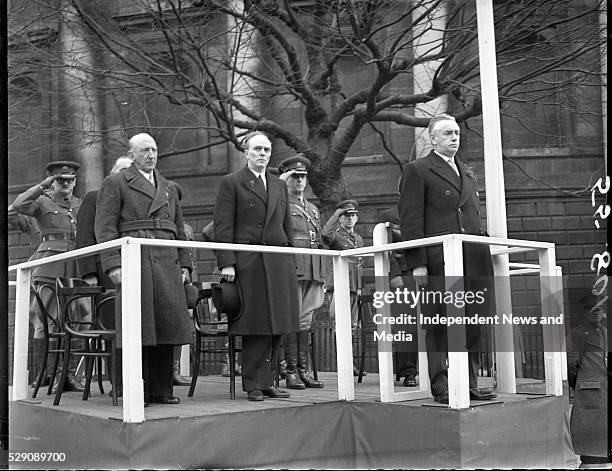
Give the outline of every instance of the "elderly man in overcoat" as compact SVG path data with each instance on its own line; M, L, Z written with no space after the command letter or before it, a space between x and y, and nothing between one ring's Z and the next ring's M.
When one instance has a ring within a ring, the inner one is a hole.
M404 169L400 196L398 204L402 239L408 240L453 233L461 234L484 235L481 223L479 201L474 178L457 157L460 138L460 129L453 116L442 114L431 119L428 128L433 150L429 155L411 162ZM466 305L466 315L471 315L473 306L479 315L488 315L495 306L493 295L493 268L488 246L476 244L463 244L464 276L465 290L475 291L486 288L485 304L476 305ZM427 326L426 343L431 390L437 402L448 403L447 351L447 331L445 326ZM407 268L412 270L413 276L419 285L434 291L445 292L443 247L439 244L406 251ZM476 375L479 367L478 352L480 337L480 326L466 326L467 345L469 352L469 382L471 399L484 400L495 397L495 392L478 388ZM423 315L441 314L446 316L445 305L422 304Z
M155 140L147 133L134 135L129 141L128 156L132 158L133 164L122 172L109 175L104 181L98 195L95 222L95 239L100 243L126 236L172 240L186 240L184 226L176 186L164 178L155 167L157 163L157 148ZM173 395L173 346L189 343L193 334L183 287L181 270L187 272L192 265L186 249L145 246L141 247L141 294L143 362L143 378L145 382L145 403L177 404L181 401ZM117 324L120 330L121 285L121 260L120 251L114 250L101 253L102 266L109 277L118 287L117 308Z
M299 307L295 260L293 255L235 251L216 251L217 262L223 278L230 282L237 281L242 291L242 312L237 320L230 322L229 334L242 336L242 382L249 401L260 401L267 397L289 397L289 392L273 387L272 366L276 364L279 344L282 335L297 332ZM244 168L222 178L217 195L214 213L214 238L216 242L279 246L284 247L293 246L293 232L287 186L267 170L271 154L271 142L262 132L253 132L244 138L244 148L247 164Z

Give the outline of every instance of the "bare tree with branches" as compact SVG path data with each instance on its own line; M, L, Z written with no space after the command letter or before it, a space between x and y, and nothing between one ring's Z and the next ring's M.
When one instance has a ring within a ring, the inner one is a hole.
M445 96L448 110L469 129L471 120L481 115L475 4L472 0L132 0L128 11L111 2L69 0L57 3L57 14L61 16L62 28L70 28L96 60L67 62L51 50L29 56L29 63L59 70L109 102L120 104L128 95L132 103L140 103L139 111L144 118L153 100L165 99L191 118L192 127L182 127L182 132L207 130L206 141L194 137L189 147L171 146L162 158L230 143L240 149L242 135L252 130L262 130L311 160L310 184L325 208L351 194L342 176L342 166L356 141L366 131L375 133L383 150L400 163L410 157L406 149L396 149L386 130L390 123L411 128L425 127L429 118L414 109ZM530 106L587 117L595 112L592 97L600 85L600 58L605 42L598 19L604 3L593 0L524 0L496 2L495 15L500 105L504 120L536 134L556 134L549 126L534 124ZM414 69L425 64L433 66L428 84L420 84L426 92L414 92ZM287 120L287 110L299 109L302 125ZM356 85L353 75L345 73L348 63L363 79ZM18 41L29 41L23 30ZM110 134L103 125L96 132ZM558 139L572 138L558 131ZM415 55L415 41L421 45Z

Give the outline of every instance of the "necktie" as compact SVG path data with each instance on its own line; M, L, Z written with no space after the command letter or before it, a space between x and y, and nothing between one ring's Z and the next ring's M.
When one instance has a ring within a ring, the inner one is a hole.
M457 166L454 160L454 157L447 161L451 167L457 175L458 176L460 176L460 174Z
M257 178L256 186L258 187L259 191L263 193L264 194L268 193L267 192L265 185L261 176L262 175L258 175Z

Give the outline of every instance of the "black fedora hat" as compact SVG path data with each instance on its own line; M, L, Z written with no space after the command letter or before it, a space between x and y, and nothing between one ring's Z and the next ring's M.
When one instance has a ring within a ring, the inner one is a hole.
M229 321L235 321L239 319L242 313L242 295L240 287L237 281L231 283L221 279L221 282L212 284L212 297L213 303L218 311L227 315Z

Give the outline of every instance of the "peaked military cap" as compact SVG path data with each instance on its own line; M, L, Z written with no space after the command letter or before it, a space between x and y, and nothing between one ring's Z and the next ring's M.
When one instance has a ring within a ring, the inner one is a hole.
M279 171L281 174L292 170L297 174L308 174L309 162L307 158L302 154L297 154L297 155L284 159L279 165Z
M354 200L344 200L337 204L336 209L344 209L342 210L341 215L352 213L353 214L357 214L358 212L358 203Z
M48 175L54 175L59 174L60 177L67 180L76 178L76 171L80 168L80 164L76 162L70 161L55 161L47 164L46 169Z

